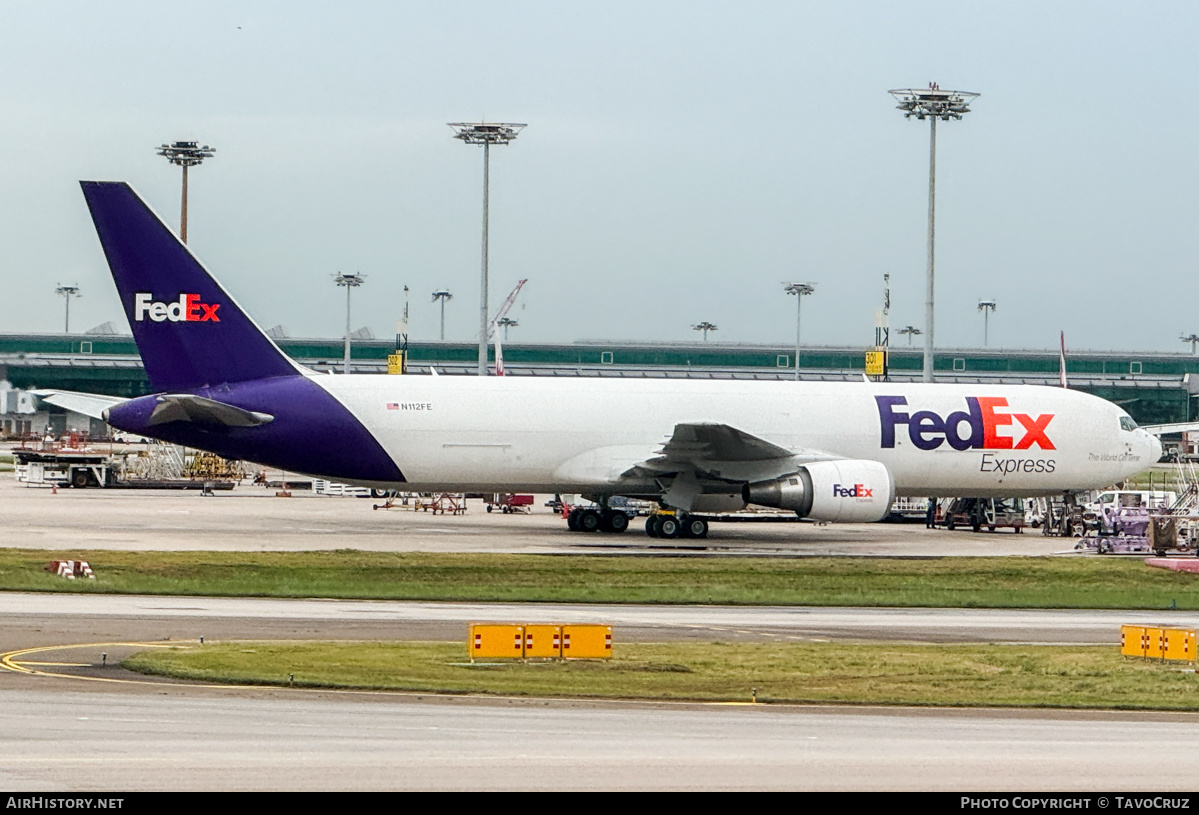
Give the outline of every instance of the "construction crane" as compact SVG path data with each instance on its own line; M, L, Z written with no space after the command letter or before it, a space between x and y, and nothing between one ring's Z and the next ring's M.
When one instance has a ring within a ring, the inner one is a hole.
M487 341L495 344L495 354L496 376L504 376L504 371L502 352L502 346L499 335L499 329L502 321L515 302L521 290L527 279L521 279L501 306L489 324Z

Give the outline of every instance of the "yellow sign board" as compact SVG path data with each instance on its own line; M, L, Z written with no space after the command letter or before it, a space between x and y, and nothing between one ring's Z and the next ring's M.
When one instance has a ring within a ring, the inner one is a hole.
M470 624L467 644L469 656L472 661L479 658L522 658L524 654L524 626L499 624Z
M562 627L558 625L534 625L524 625L524 648L523 657L528 658L561 658L561 643Z
M404 352L398 351L388 355L388 374L404 374Z
M1196 630L1161 627L1124 625L1121 629L1121 653L1128 656L1136 656L1155 659L1193 661L1196 656Z
M612 627L607 625L579 624L562 625L562 657L566 659L577 658L597 659L612 658Z
M612 657L612 627L607 625L579 624L487 624L471 623L468 630L467 649L472 662L478 659L510 658L515 659L540 658L583 659L607 659Z
M885 374L885 351L872 350L865 353L865 374L871 376L881 376Z

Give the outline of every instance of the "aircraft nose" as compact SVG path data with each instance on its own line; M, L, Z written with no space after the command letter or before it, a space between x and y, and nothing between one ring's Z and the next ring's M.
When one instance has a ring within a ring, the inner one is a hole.
M1148 452L1147 454L1148 463L1151 464L1158 462L1162 457L1164 450L1162 443L1158 437L1146 432L1147 440L1146 438Z

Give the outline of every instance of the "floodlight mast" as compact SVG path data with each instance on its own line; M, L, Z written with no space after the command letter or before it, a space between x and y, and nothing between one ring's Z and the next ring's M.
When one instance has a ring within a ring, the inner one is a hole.
M180 238L182 242L187 243L188 187L188 168L202 163L204 159L214 157L216 149L206 145L200 146L196 141L177 141L170 144L161 144L156 154L167 158L170 163L182 166L182 195L180 229Z
M1199 353L1199 336L1193 333L1188 336L1180 336L1180 341L1182 342L1191 344L1191 351L1192 355Z
M970 112L969 106L980 94L971 92L943 90L935 83L929 83L928 89L897 89L888 92L900 103L896 106L904 112L905 118L930 119L929 195L926 289L926 316L923 369L922 381L933 382L934 316L935 193L936 125L938 119L947 121L951 119L960 120L964 114Z
M489 203L489 149L492 144L505 145L514 140L526 124L516 123L447 123L455 132L455 138L467 144L482 145L484 149L482 245L481 258L481 289L478 376L488 376L488 338L490 324L488 294L488 225Z
M440 301L441 308L440 335L440 340L444 341L445 337L445 305L448 300L452 299L453 296L451 292L445 289L432 292L432 302L436 302Z
M978 310L984 313L984 348L989 345L989 315L995 311L996 307L996 302L993 298L989 300L980 300L978 304Z
M504 332L504 342L507 343L509 336L509 328L519 326L519 321L505 316L496 321L497 326L502 327Z
M797 382L800 377L801 333L801 312L803 296L814 294L815 284L809 283L790 283L784 285L784 289L787 294L797 296L797 314L796 345L794 378Z
M707 335L709 331L714 331L718 330L718 326L708 321L704 321L696 325L692 325L692 330L701 331L703 335L703 341L707 342Z
M344 347L344 357L343 374L350 374L351 344L351 321L350 298L352 289L362 285L366 275L355 273L346 273L338 272L334 277L336 285L340 287L345 287L347 291L346 312L346 323Z
M912 335L920 335L923 333L921 329L908 325L896 332L900 335L907 335L909 339L909 348L912 343Z
M71 297L80 297L78 285L65 286L60 284L56 288L56 293L65 297L65 316L64 333L69 333L69 306Z

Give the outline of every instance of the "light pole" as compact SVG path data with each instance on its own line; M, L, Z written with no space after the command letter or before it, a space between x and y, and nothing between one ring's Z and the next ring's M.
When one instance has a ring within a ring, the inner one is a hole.
M59 284L55 290L57 294L65 297L65 318L64 333L69 333L69 306L71 297L77 297L81 296L77 285L66 286Z
M1191 343L1191 353L1194 355L1199 352L1199 335L1193 334L1187 336L1180 336L1180 341L1185 343L1187 342Z
M507 343L508 339L508 332L510 327L515 327L519 325L519 321L505 316L497 321L497 325L503 328L504 332L504 342Z
M432 293L432 302L438 302L440 299L441 307L440 340L444 341L445 337L445 305L448 300L452 299L453 295L447 290L439 290Z
M993 300L980 300L978 304L978 310L984 313L984 348L989 345L989 316L996 308L996 302Z
M925 343L924 342L923 382L933 382L934 328L935 187L936 125L938 120L961 119L964 114L969 112L969 105L980 94L970 92L941 90L936 83L930 83L928 89L902 89L889 91L899 103L897 107L904 112L905 118L930 119L929 196L927 250Z
M703 331L703 341L707 342L707 335L709 331L714 331L718 330L718 326L708 321L704 321L692 326L692 330Z
M346 319L343 374L350 374L351 346L351 304L350 297L352 289L361 286L366 276L356 273L346 273L338 272L334 278L337 286L346 288L347 293L346 310Z
M161 144L156 154L167 158L170 163L182 166L182 197L180 227L180 238L183 243L187 243L188 187L188 167L200 165L204 159L213 157L217 150L206 145L200 146L194 141L179 141L169 144Z
M801 333L801 319L802 297L814 293L815 284L809 283L790 283L784 285L786 294L797 296L797 321L795 364L794 378L797 382L800 377Z
M526 125L517 123L448 123L455 132L455 138L467 144L483 145L484 149L482 240L481 263L481 288L478 376L488 375L487 354L489 327L488 274L489 158L489 149L492 144L505 145L512 141Z
M900 335L907 335L909 340L909 348L912 343L912 335L920 335L923 333L920 329L910 325L896 331Z

